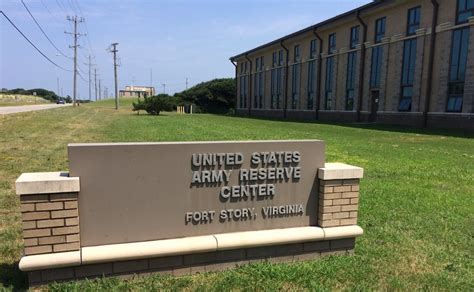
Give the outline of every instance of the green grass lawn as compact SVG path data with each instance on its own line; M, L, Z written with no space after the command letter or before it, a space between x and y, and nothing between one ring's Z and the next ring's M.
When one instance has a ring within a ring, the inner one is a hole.
M23 172L67 170L66 144L73 142L181 141L202 140L321 139L326 141L326 161L353 164L365 168L364 178L361 182L361 197L359 213L359 224L366 232L357 240L355 256L332 256L313 261L289 264L254 264L223 272L181 277L149 276L126 281L113 278L49 285L50 290L79 290L116 289L147 290L152 289L253 290L352 289L356 290L379 289L413 289L474 291L474 138L451 132L414 130L395 127L337 125L275 121L211 115L180 115L168 113L158 116L138 115L130 111L131 100L124 100L120 111L113 110L113 101L109 100L74 108L70 107L45 111L0 116L0 288L23 289L27 287L26 276L16 268L22 252L21 223L18 199L14 190L14 181Z

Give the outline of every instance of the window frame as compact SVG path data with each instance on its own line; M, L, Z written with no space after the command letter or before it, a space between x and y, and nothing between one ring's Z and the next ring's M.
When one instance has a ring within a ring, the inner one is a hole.
M407 36L415 35L417 30L420 28L421 22L421 5L415 7L409 8L407 14L406 33ZM414 10L415 12L415 22L416 20L416 12L418 12L418 17L417 22L412 23L410 22L411 20L410 18L411 14ZM410 30L414 27L417 27L412 31Z
M311 59L315 59L315 58L317 54L317 41L316 39L312 39L310 42L310 51L309 58Z
M350 49L355 49L358 44L359 44L360 40L360 25L356 25L356 26L351 27L350 32L350 36L349 45ZM354 38L354 33L355 31L356 38Z
M328 37L328 55L334 54L336 50L336 33L330 33Z
M326 58L326 69L325 90L325 102L324 106L325 110L332 110L332 95L334 88L333 89L334 86L332 76L334 73L334 56L333 56ZM331 68L331 72L329 72L329 68ZM329 66L329 63L331 63L331 66Z
M350 110L350 111L354 110L355 91L356 79L355 81L356 76L357 62L357 52L351 52L347 55L348 61L347 60L346 77L346 88L345 109L346 111ZM349 106L349 101L352 100L351 106Z
M386 29L386 16L382 17L381 17L375 20L374 38L374 42L377 43L381 43L383 38L385 37ZM379 22L383 24L383 31L380 32L378 31L379 27Z
M457 0L456 8L455 13L455 21L456 25L461 24L468 23L468 18L474 16L474 0ZM467 12L471 12L471 16L469 16L465 19L467 20L461 21L459 20L460 16L460 14L467 13ZM460 7L461 1L464 1L465 5L465 10L460 11ZM473 7L471 8L467 8L468 6L468 1L472 1L473 3Z
M314 108L314 102L316 98L317 87L316 80L317 71L316 64L316 60L312 60L308 62L308 72L307 76L308 80L307 89L307 109L309 110L313 110Z

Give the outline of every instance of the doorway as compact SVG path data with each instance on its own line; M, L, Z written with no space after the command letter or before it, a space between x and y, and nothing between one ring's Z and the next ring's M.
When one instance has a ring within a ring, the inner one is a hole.
M377 112L378 111L379 97L380 94L378 90L376 91L372 91L371 94L371 111L369 117L369 122L376 122Z

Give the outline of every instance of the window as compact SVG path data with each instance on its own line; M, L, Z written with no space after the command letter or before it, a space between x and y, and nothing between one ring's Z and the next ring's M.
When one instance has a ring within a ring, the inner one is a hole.
M421 7L416 7L408 10L407 23L407 35L414 35L419 28L420 26Z
M461 112L463 100L465 79L466 67L468 54L469 38L469 28L461 28L453 31L453 36L451 54L451 60L449 76L448 93L448 98L446 110L449 112Z
M328 50L328 54L332 54L335 53L336 47L336 35L337 34L333 33L329 35Z
M280 101L282 90L282 75L283 69L279 66L282 66L283 62L283 50L273 53L273 68L271 72L271 103L270 105L272 109L280 109Z
M355 86L356 65L357 59L357 54L356 52L352 52L348 54L347 72L346 87L346 102L345 109L348 110L354 110Z
M310 46L310 59L314 59L316 57L317 51L317 41L318 40L314 39L312 41L311 39Z
M247 76L243 75L240 78L240 108L246 108L247 106Z
M359 43L359 32L360 28L359 26L355 26L351 28L350 39L350 49L355 49L356 47Z
M327 110L331 110L332 108L332 103L333 87L333 83L334 63L334 57L328 57L326 63L326 70L325 91L325 109Z
M307 103L307 108L308 110L312 110L314 106L314 102L316 95L316 61L312 61L308 62L308 87L307 85L308 90Z
M294 62L296 63L301 61L300 54L300 46L298 45L297 44L294 48Z
M256 66L256 71L254 77L254 107L257 108L263 108L263 101L264 95L263 97L264 89L264 57L262 56L255 59Z
M474 0L457 0L457 5L456 24L467 23L469 17L474 16Z
M277 60L277 52L274 52L272 56L273 63L272 64L273 67L276 67L278 63Z
M373 88L380 88L381 72L382 66L383 48L382 46L378 46L373 48L372 49L371 69L370 80L370 87Z
M376 20L375 25L375 43L380 43L385 36L386 22L386 18L384 17Z
M400 111L410 111L412 105L413 89L414 79L416 59L417 39L411 39L404 42L403 61L402 66L401 97L398 109Z

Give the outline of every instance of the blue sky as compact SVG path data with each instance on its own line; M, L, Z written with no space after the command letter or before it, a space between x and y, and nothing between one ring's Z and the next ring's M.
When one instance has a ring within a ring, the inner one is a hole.
M118 42L120 62L119 73L119 88L129 85L150 85L150 70L153 75L153 84L159 92L163 91L162 83L166 84L166 93L172 93L184 90L186 77L190 86L213 78L234 76L234 66L228 61L229 57L369 2L369 0L255 0L251 1L213 0L134 1L130 0L115 1L109 0L24 0L29 9L58 48L67 55L73 55L68 47L72 42L72 37L63 33L71 30L71 23L65 20L67 15L84 15L85 24L79 24L79 32L88 34L88 38L81 37L79 43L82 47L78 52L81 73L87 81L88 68L85 64L89 54L94 55L97 69L103 86L107 87L112 95L113 88L113 58L106 50L112 42ZM0 87L13 88L30 88L41 87L57 91L57 77L65 95L72 95L72 73L62 71L46 61L17 33L0 14ZM1 9L44 53L61 66L72 69L72 61L58 54L41 33L19 0L0 0ZM88 83L78 79L78 91L81 99L88 99Z

